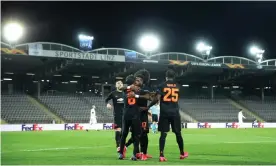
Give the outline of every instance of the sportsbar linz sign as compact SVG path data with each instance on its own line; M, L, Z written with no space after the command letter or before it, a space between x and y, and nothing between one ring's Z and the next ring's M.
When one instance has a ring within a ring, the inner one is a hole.
M98 54L86 52L73 52L61 51L57 51L43 50L43 54L41 55L32 55L35 56L43 56L48 57L65 58L73 59L90 60L107 61L125 62L125 57L123 56L116 55L102 54Z

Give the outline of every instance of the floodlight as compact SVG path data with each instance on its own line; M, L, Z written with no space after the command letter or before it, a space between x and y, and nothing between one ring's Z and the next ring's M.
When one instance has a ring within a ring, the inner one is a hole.
M251 46L249 50L250 54L252 54L253 55L255 60L260 64L261 63L263 59L263 55L265 51L266 50L263 50L256 46Z
M202 52L205 48L205 47L204 43L200 42L200 44L199 42L196 48L199 52Z
M254 55L258 50L258 48L254 46L253 45L250 49L250 53Z
M261 55L266 51L261 49L260 50L257 46L253 46L249 48L251 49L249 50L251 54L257 56L257 55Z
M159 46L160 42L158 38L157 37L157 36L150 34L151 35L146 35L142 36L140 40L139 41L139 45L143 51L147 52L151 52L157 50Z
M18 23L15 22L9 23L4 27L4 32L3 30L4 36L9 43L10 41L10 43L18 41L22 36L23 34L23 26Z
M209 46L202 42L201 42L199 43L198 43L196 47L197 51L198 51L203 54L209 55L212 49L212 46Z
M204 60L207 60L208 59L212 49L212 46L207 45L203 42L199 42L196 46L196 50L199 52L200 52L201 55Z

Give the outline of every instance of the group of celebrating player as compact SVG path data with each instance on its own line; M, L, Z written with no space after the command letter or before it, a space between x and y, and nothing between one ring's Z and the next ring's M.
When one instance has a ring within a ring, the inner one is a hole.
M175 72L169 69L166 73L166 81L160 85L158 87L155 91L151 90L148 86L150 79L150 73L146 70L139 70L133 75L127 76L126 81L127 86L124 86L122 81L116 81L116 87L117 89L109 94L105 101L110 110L112 107L108 100L113 100L114 114L114 120L115 136L117 151L119 154L119 159L125 159L127 147L134 144L132 160L146 160L153 157L147 153L148 147L148 141L149 125L148 120L149 108L160 102L160 114L158 126L158 131L161 133L159 141L159 146L160 154L159 161L163 162L168 160L164 156L164 150L167 133L170 131L170 124L174 133L175 133L180 152L180 159L184 159L188 157L188 153L184 151L184 145L181 133L181 123L178 105L179 91L179 86L175 81ZM126 141L129 131L131 131L131 137L126 144ZM152 121L157 121L154 117ZM148 105L148 101L152 102Z

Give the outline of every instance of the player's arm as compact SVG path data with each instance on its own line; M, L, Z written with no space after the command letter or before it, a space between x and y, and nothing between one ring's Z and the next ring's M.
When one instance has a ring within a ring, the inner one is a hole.
M135 94L132 90L131 93L130 91L127 95L127 98L137 98L148 99L149 97L149 95L148 94L142 95Z
M152 101L156 99L157 95L157 93L155 92L150 92L148 93L149 95L149 99L148 100Z
M149 109L151 107L158 103L159 100L160 102L161 95L159 94L158 93L148 106Z
M111 103L109 102L113 97L113 92L109 93L109 94L105 100L106 105L108 109L111 109L112 107Z
M161 97L162 90L161 92L161 90L163 86L161 85L159 85L155 94L152 99L150 105L149 103L148 108L150 108L159 102L157 101L160 101Z
M124 91L128 89L128 87L129 86L125 85L118 90L120 90Z
M105 100L105 103L108 104L109 102L113 97L113 92L110 92Z
M152 114L152 112L149 108L148 112L148 116L150 116L151 118Z
M151 101L155 100L156 93L154 92L150 92L148 93L147 93L143 95L139 95L136 97L141 98Z
M129 92L131 93L128 93L127 97L130 98L140 98L152 101L155 100L156 93L152 92L142 95L135 94L134 92Z
M132 85L129 86L125 85L121 88L119 89L123 91L129 90L134 91L138 91L141 89L139 87L132 84Z

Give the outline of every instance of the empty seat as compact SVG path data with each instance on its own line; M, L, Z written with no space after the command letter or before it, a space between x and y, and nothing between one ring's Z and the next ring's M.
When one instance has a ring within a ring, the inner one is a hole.
M37 106L32 104L28 98L27 95L23 94L18 94L12 95L2 94L1 97L1 118L8 122L9 123L19 124L24 123L51 123L53 119Z

